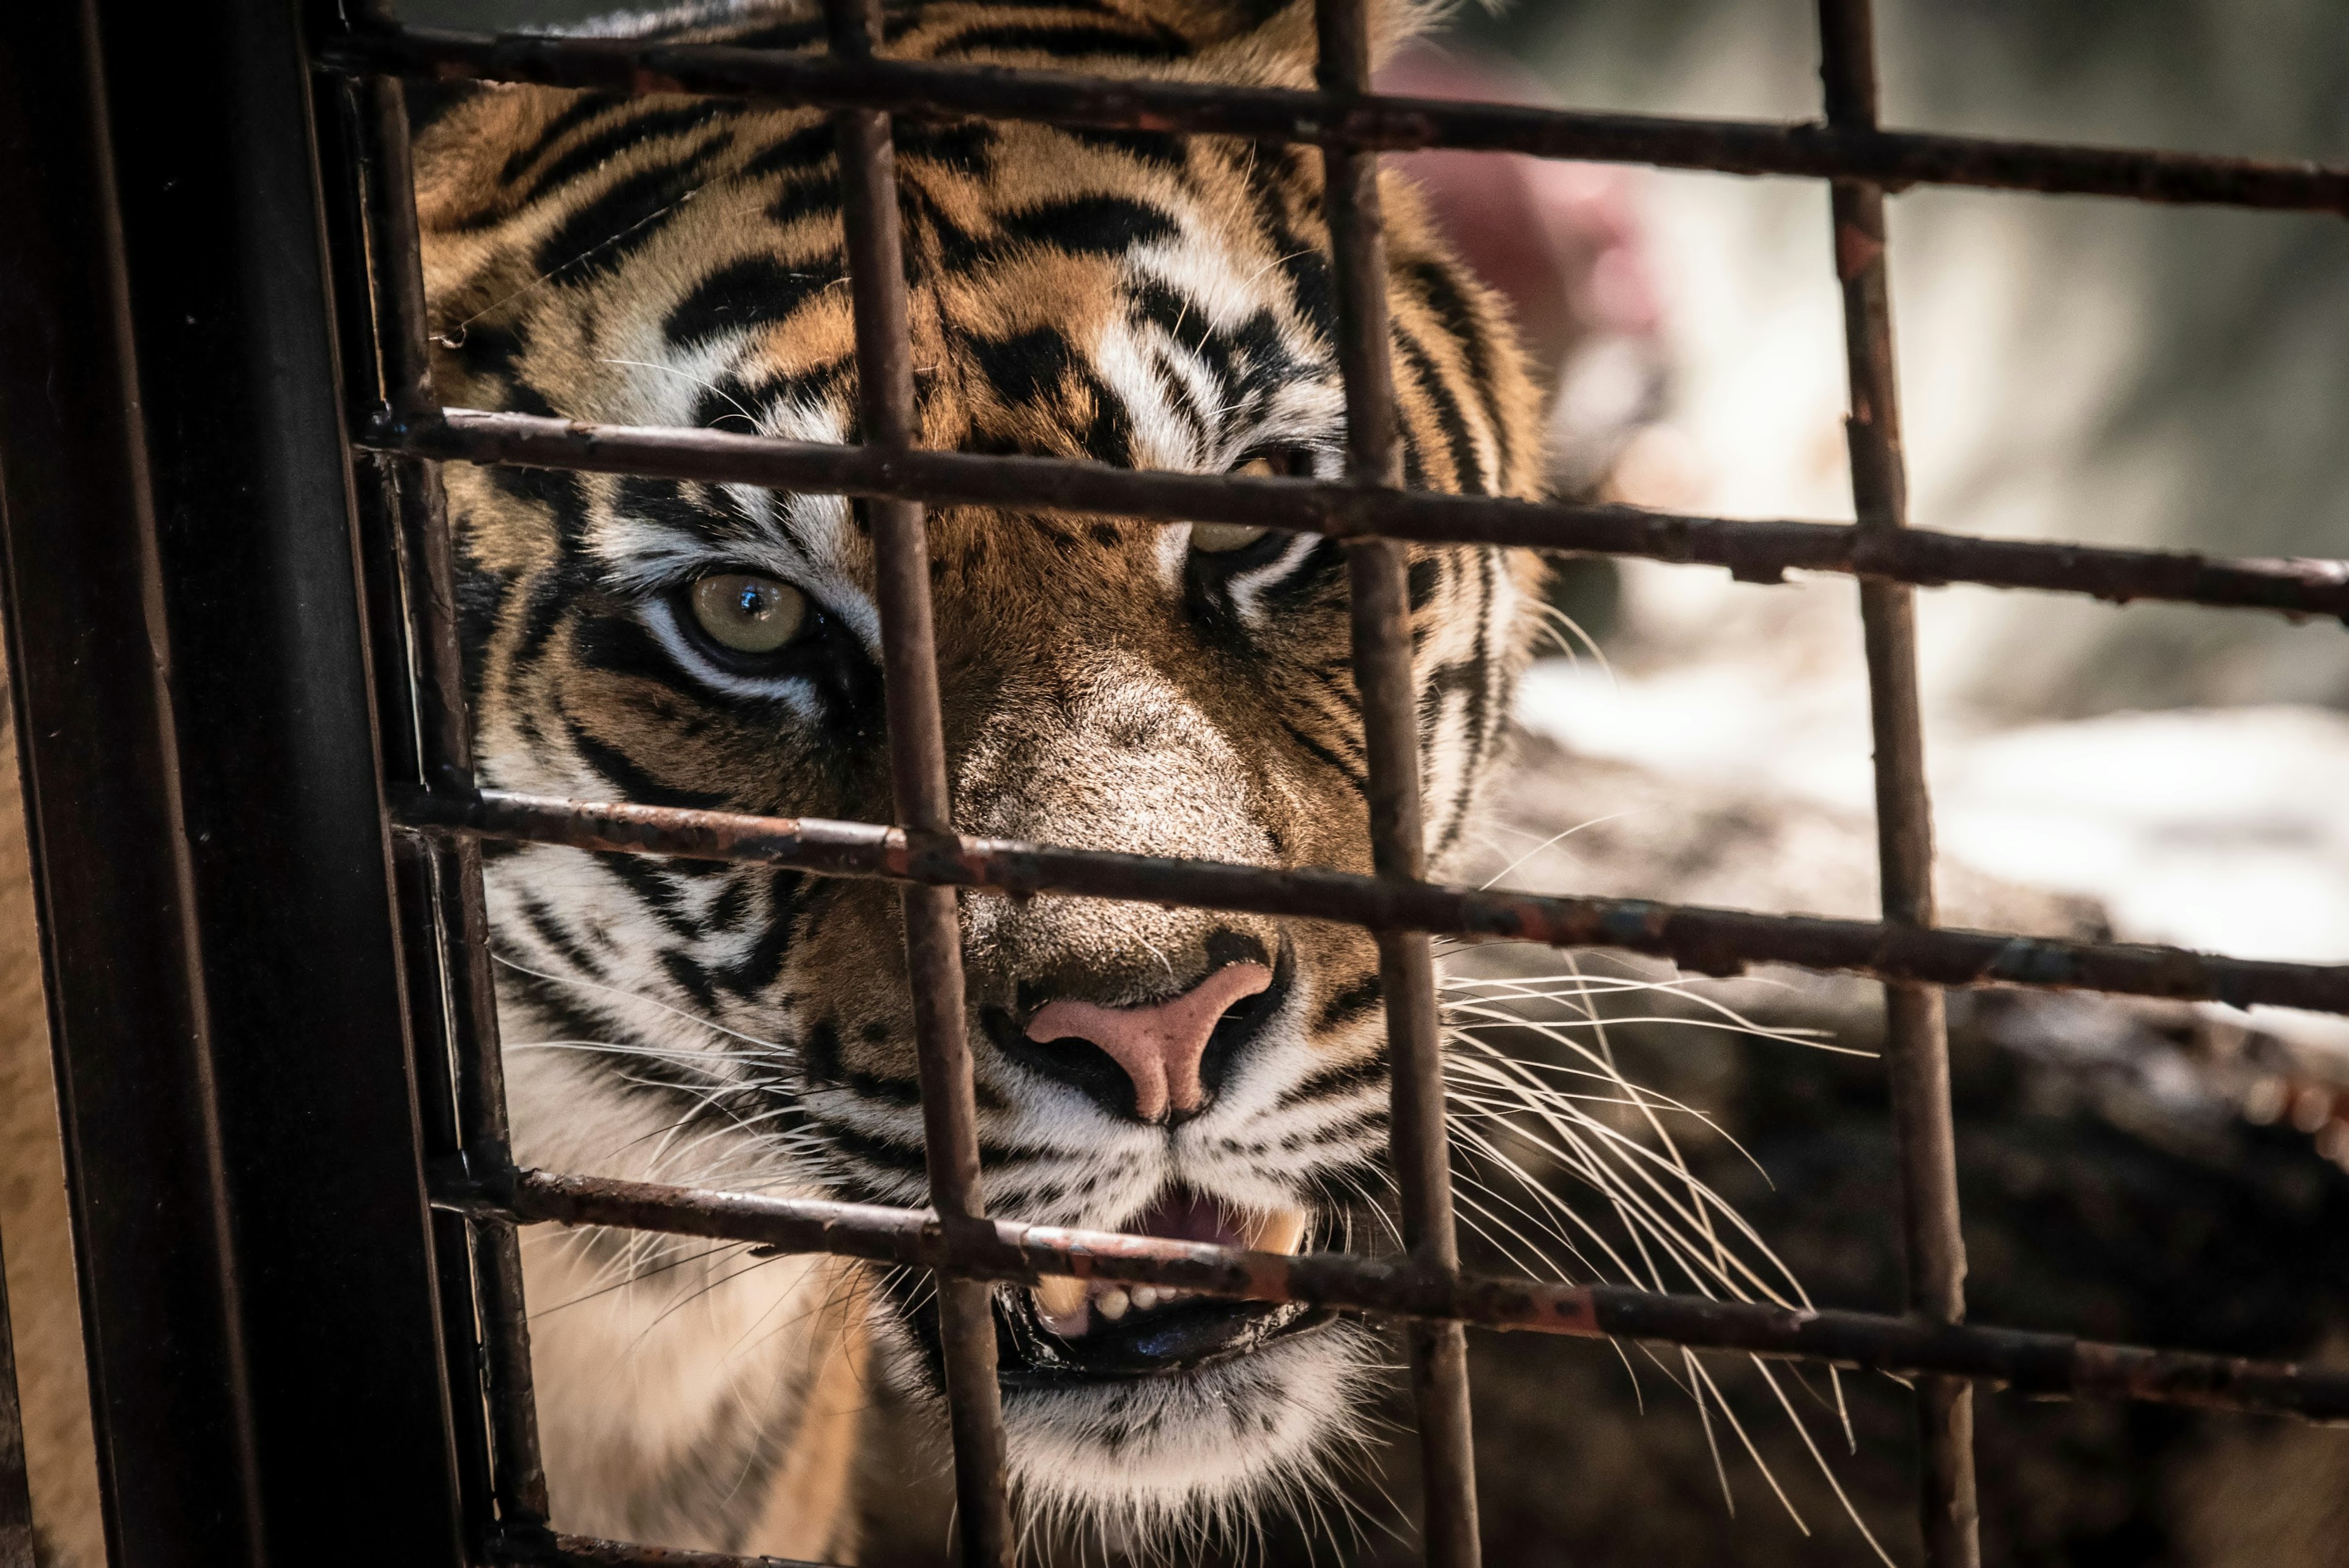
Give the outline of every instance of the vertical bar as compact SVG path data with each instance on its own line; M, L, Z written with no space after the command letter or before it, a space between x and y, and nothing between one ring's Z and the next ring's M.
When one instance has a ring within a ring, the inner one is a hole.
M1373 868L1382 877L1419 880L1425 875L1416 689L1413 671L1405 546L1375 538L1347 545L1354 674L1363 712ZM1415 1264L1446 1272L1459 1266L1431 944L1425 933L1398 932L1377 936L1391 1057L1391 1151L1401 1191L1404 1237ZM1350 477L1360 482L1393 486L1399 480L1401 449L1392 385L1377 156L1332 142L1323 147L1326 212L1331 233L1339 303L1340 366L1347 398ZM1481 1561L1464 1330L1459 1323L1413 1324L1406 1328L1424 1484L1424 1544L1434 1568L1475 1568ZM1365 0L1321 0L1317 8L1319 87L1328 93L1360 94L1370 85L1370 41Z
M893 141L885 113L843 109L833 116L840 167L844 234L854 306L862 440L883 449L910 448L916 422ZM865 502L874 550L892 779L898 820L914 834L952 830L924 510L918 502L875 500ZM956 892L943 887L906 885L902 896L932 1202L945 1222L977 1221L984 1212ZM997 1568L1010 1562L1011 1543L991 1284L941 1274L936 1281L941 1346L953 1438L963 1561L974 1568ZM878 0L825 0L829 48L845 58L869 59L881 29Z
M493 1188L511 1179L512 1166L479 841L470 837L436 836L418 859L438 929L419 934L436 944L440 957L445 1016L457 1079L458 1129L469 1176ZM359 84L364 203L384 417L398 427L437 418L405 93L398 78L373 76ZM437 464L405 460L392 465L398 558L412 653L419 782L458 795L471 795L475 783L446 497ZM528 1322L517 1230L510 1221L479 1216L471 1221L490 1403L494 1507L500 1532L522 1536L544 1528L550 1511L535 1416ZM368 20L388 26L390 18L370 5Z
M35 1542L13 1343L5 1284L5 1273L0 1273L0 1568L36 1568Z
M303 42L291 8L198 0L165 11L88 0L0 10L0 454L8 624L111 1562L145 1568L303 1561L362 1518L370 1555L424 1566L461 1561L450 1424L359 606Z
M1962 1322L1965 1261L1957 1187L1944 1001L1939 987L1898 983L1886 985L1887 1076L1895 1125L1909 1311L1931 1322ZM1882 908L1885 920L1928 927L1936 922L1932 825L1925 768L1916 648L1914 589L1908 583L1862 576L1858 589L1870 690ZM1847 424L1857 520L1864 530L1906 527L1906 493L1894 365L1883 189L1868 181L1837 181L1832 185L1834 253L1843 292L1851 411ZM1917 1383L1921 1450L1920 1522L1930 1568L1978 1568L1980 1558L1973 1463L1971 1386L1961 1379L1926 1376ZM1827 121L1839 128L1874 129L1878 121L1871 0L1819 0L1823 79Z

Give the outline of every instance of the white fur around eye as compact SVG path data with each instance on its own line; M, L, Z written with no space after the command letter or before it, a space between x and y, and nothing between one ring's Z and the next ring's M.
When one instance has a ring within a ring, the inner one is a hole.
M1319 543L1320 534L1300 533L1291 536L1291 542L1271 559L1231 576L1225 588L1243 624L1252 626L1261 625L1263 614L1261 593L1266 585L1279 580L1301 565L1307 554Z
M785 703L798 718L811 722L821 716L814 681L802 675L753 676L721 666L678 622L672 595L647 602L642 613L644 623L670 658L698 683L724 696L751 701Z

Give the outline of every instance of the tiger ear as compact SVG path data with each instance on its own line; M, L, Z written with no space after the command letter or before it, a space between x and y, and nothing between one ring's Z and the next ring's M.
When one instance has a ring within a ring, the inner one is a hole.
M1241 68L1234 74L1280 85L1309 86L1318 48L1314 0L1136 0L1137 7L1192 42L1203 54ZM1373 66L1383 64L1402 44L1423 32L1448 7L1445 0L1367 0Z

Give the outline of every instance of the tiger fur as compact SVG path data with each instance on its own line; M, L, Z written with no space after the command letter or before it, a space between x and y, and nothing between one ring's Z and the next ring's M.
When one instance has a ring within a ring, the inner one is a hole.
M1239 140L901 118L895 133L922 443L1168 469L1340 472L1345 433L1318 153ZM803 440L856 440L852 333L830 123L819 111L491 85L419 114L418 193L440 397L450 405L638 425L714 426ZM955 506L930 517L938 645L956 823L969 833L1264 864L1369 870L1359 707L1350 673L1342 550L1322 537L1275 535L1211 556L1187 527ZM482 781L543 794L880 821L890 816L869 547L857 510L838 498L524 469L446 469ZM897 899L889 886L494 843L484 848L517 1159L533 1167L915 1205L926 1199ZM1305 1244L1344 1243L1341 1217L1379 1176L1387 1094L1374 946L1352 928L1086 900L961 901L988 1204L1030 1221L1117 1229L1178 1190L1237 1212L1306 1212ZM921 1407L937 1399L935 1339L922 1284L846 1264L590 1230L525 1238L538 1406L558 1527L690 1547L852 1561L853 1482L876 1384ZM1075 1517L1137 1540L1306 1484L1350 1440L1379 1347L1361 1328L1281 1320L1252 1349L1162 1376L1006 1382L1012 1485L1027 1518ZM1521 497L1537 490L1539 401L1497 303L1444 251L1406 185L1382 188L1405 483ZM885 55L1281 87L1311 85L1312 9L1236 0L935 0L889 8ZM1533 637L1537 565L1506 552L1420 547L1410 565L1430 848L1440 867L1469 833ZM1221 1057L1199 1115L1146 1124L1021 1056L1017 1021L1052 997L1123 1008L1245 960L1274 978ZM713 573L789 585L803 629L761 664L715 653L681 606ZM785 49L822 46L812 7L681 11L599 28ZM1400 2L1379 18L1386 46L1413 20Z
M895 130L922 444L1212 473L1278 451L1295 470L1338 473L1345 438L1317 157L1309 148L904 119ZM443 401L595 421L731 428L803 440L855 440L853 336L829 120L816 111L502 87L469 93L419 138L419 196ZM1188 549L1184 528L948 507L931 518L939 650L957 825L970 833L1268 864L1369 869L1357 702L1349 674L1342 552L1321 538L1273 536L1230 567ZM874 820L889 816L869 545L840 498L540 471L449 469L483 780L548 794ZM515 846L487 865L519 1159L549 1168L908 1204L926 1198L895 894L885 886ZM967 897L963 908L988 1201L997 1213L1114 1229L1175 1184L1240 1210L1334 1213L1381 1147L1385 1093L1373 946L1355 930L1138 905ZM926 1399L936 1376L916 1289L846 1264L592 1233L532 1236L526 1255L543 1422L558 1523L595 1533L811 1557L853 1554L848 1460L870 1378ZM1274 1337L1247 1356L1172 1377L1006 1391L1013 1482L1025 1507L1152 1527L1305 1479L1347 1435L1367 1351L1344 1330ZM1407 189L1388 181L1388 259L1407 484L1526 496L1538 484L1537 398L1495 302L1442 251ZM888 11L887 55L1293 87L1310 83L1312 13L1206 0L1084 0L1070 5L923 3ZM1122 1006L1175 989L1238 954L1270 965L1279 998L1235 1055L1206 1112L1172 1128L1123 1119L1012 1058L1001 1024L1057 995ZM1532 565L1488 549L1419 550L1411 564L1431 850L1463 842L1532 636ZM763 672L713 659L676 608L685 585L730 569L784 581L807 595L808 628ZM820 47L821 21L798 5L658 20L662 34L778 48Z

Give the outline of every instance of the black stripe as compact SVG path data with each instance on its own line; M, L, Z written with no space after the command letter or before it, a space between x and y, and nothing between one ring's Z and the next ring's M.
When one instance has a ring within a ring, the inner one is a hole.
M748 997L762 992L776 984L797 932L802 913L800 901L807 881L802 873L788 869L773 871L768 885L768 913L760 936L740 961L719 970L719 983L736 995Z
M1181 232L1172 216L1154 205L1124 197L1103 194L1089 194L1005 214L999 221L1007 238L1048 243L1077 255L1122 255L1153 242L1176 237Z
M528 145L512 153L501 170L500 183L511 185L516 181L562 139L596 117L633 101L618 95L596 92L579 93L567 107L550 119Z
M1433 407L1452 458L1455 486L1464 492L1486 494L1490 488L1474 437L1456 397L1423 346L1406 331L1398 330L1395 335L1403 356Z
M566 716L565 724L568 738L583 761L616 790L619 799L635 803L677 807L698 810L726 810L731 803L727 796L678 789L666 785L616 748L592 736Z
M740 259L706 276L665 318L664 332L670 342L689 348L727 334L787 319L812 297L839 280L835 270L809 271L788 267L774 256L763 255Z
M705 934L700 922L686 906L685 892L644 857L620 852L597 851L594 858L671 934L692 941Z
M600 981L605 978L605 972L596 959L564 923L552 909L534 896L525 892L518 894L524 920L540 940L573 967L589 978Z
M1000 139L998 130L987 121L976 119L936 121L900 117L891 121L894 150L900 160L922 160L973 178L989 178L994 172L993 152Z
M701 188L717 146L731 138L720 132L674 161L638 170L618 180L571 213L533 252L532 268L544 278L558 278L564 286L574 287L616 274L625 262L660 234L679 206Z
M740 173L746 179L758 180L782 172L809 178L822 171L822 166L830 164L836 150L833 125L828 117L819 117L812 121L788 133L760 150L744 164Z
M614 158L662 138L685 134L702 129L713 121L736 116L742 106L725 100L698 100L681 106L649 109L626 117L580 139L574 147L548 165L536 178L521 201L525 204L549 196L572 181L594 171Z
M1351 1023L1367 1015L1380 1005L1381 994L1379 975L1373 970L1344 990L1331 995L1324 1003L1316 1016L1313 1026L1316 1033L1326 1033Z
M1387 1065L1382 1054L1373 1053L1349 1062L1326 1065L1283 1094L1278 1102L1279 1109L1286 1109L1321 1101L1345 1099L1387 1081ZM1375 982L1371 983L1375 1000Z
M1476 387L1499 460L1500 471L1495 482L1505 485L1512 461L1508 424L1499 402L1499 390L1493 371L1489 342L1451 269L1438 262L1423 261L1412 267L1409 273L1418 284L1430 310L1462 346L1471 384Z
M670 980L688 995L703 1015L714 1015L718 1008L718 998L708 974L701 965L682 950L666 949L660 953L660 961Z
M1339 774L1358 795L1366 795L1366 779L1359 765L1342 758L1309 735L1284 714L1279 722L1291 738L1309 754Z
M983 51L1012 51L1039 53L1062 59L1106 56L1152 61L1166 61L1185 57L1191 51L1187 41L1160 26L1146 34L1100 25L1019 26L1013 23L974 26L938 41L932 46L931 57L937 59Z
M1180 171L1188 166L1188 143L1185 138L1164 132L1093 129L1071 127L1063 129L1063 134L1083 146L1122 153L1146 164L1172 171Z

